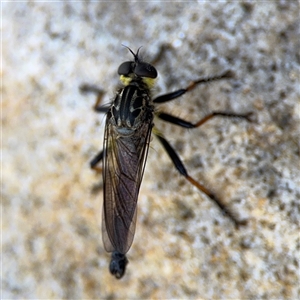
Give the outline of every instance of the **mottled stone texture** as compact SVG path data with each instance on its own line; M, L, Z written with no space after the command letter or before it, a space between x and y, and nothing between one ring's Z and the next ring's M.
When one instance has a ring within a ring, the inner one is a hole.
M2 299L188 299L295 299L299 297L299 121L300 117L299 76L299 1L231 2L85 2L36 2L2 3ZM110 100L118 83L117 67L131 56L121 43L135 50L142 45L141 53L148 62L156 56L161 45L169 45L171 49L162 55L155 65L159 72L159 79L154 94L175 90L202 76L215 75L229 69L235 73L235 78L200 86L189 94L169 104L160 106L162 110L195 122L213 110L242 112L255 111L255 123L217 118L194 130L187 130L157 120L156 124L179 153L192 176L209 187L241 217L248 219L248 225L237 230L206 196L195 189L178 174L157 140L153 138L140 195L135 239L128 255L129 262L127 273L119 282L108 273L109 255L104 251L101 238L102 177L89 169L89 161L102 147L104 116L92 112L95 96L81 94L78 87L83 83L90 83L106 90L104 101Z

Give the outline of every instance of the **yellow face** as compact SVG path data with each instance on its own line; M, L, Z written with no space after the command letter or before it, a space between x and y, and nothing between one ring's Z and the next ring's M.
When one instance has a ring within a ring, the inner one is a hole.
M123 84L125 86L129 85L132 79L131 77L122 75L120 76L120 80Z
M154 84L155 86L156 78L142 77L142 81L146 84L149 89L153 88ZM121 75L120 78L120 80L123 84L125 86L129 85L133 78L134 77Z

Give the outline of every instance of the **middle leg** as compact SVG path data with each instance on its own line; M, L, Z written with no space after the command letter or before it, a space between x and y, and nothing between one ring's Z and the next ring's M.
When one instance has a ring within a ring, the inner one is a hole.
M253 121L251 117L252 117L253 113L249 112L244 114L237 114L230 112L222 112L216 111L209 114L197 122L196 123L192 123L183 119L174 116L170 114L164 113L159 113L161 112L156 113L157 117L167 122L186 128L195 128L199 127L205 123L209 120L217 116L225 117L230 118L239 118L247 120L248 122L252 122Z

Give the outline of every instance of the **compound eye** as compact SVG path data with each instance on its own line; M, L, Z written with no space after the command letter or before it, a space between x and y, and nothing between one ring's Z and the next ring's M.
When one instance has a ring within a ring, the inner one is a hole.
M133 62L129 61L123 63L119 66L118 70L118 74L121 75L127 76L128 75L131 73L133 73L132 66Z
M134 72L137 76L151 78L156 78L157 76L157 70L151 65L147 63L138 63L135 68L134 71Z

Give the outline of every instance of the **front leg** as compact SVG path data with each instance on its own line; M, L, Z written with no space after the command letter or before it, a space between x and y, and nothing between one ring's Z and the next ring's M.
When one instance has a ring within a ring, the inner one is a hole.
M171 101L194 89L196 86L210 82L219 80L231 78L234 76L232 71L225 71L225 72L217 76L208 77L204 78L201 78L192 82L185 88L163 95L157 97L152 101L155 103L162 103L166 102Z

